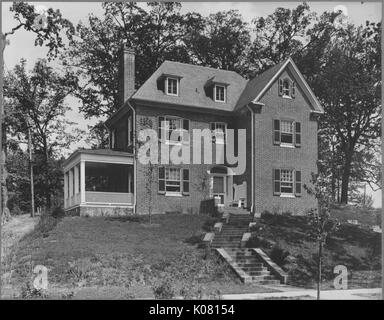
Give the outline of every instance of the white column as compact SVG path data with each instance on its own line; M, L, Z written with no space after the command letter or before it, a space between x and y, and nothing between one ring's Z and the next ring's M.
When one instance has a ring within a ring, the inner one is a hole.
M80 203L84 203L86 202L85 195L85 161L82 160L80 163L80 195Z
M68 172L64 172L64 208L67 208L68 207L67 202L68 204Z
M74 193L77 194L79 193L79 165L76 165L74 168L74 174L75 184L75 188Z
M74 177L73 173L73 169L72 167L69 171L69 183L68 181L69 185L69 205L72 206L73 202L73 179Z

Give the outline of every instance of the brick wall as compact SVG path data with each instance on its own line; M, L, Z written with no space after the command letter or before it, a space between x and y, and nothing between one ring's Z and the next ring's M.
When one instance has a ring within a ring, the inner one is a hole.
M205 197L200 187L203 176L212 165L207 165L203 164L199 165L189 164L191 165L180 165L171 167L189 168L190 182L190 190L189 195L175 196L169 196L158 193L158 167L155 167L152 191L152 213L178 212L195 213L199 212L201 202ZM231 122L231 118L223 115L216 114L207 114L170 109L162 108L158 107L152 108L141 105L136 108L136 131L142 130L141 123L141 119L150 119L152 122L152 128L157 131L158 129L158 116L171 115L180 117L190 120L190 130L195 129L209 129L210 122L216 121ZM148 214L149 197L146 193L146 188L145 173L148 167L138 162L137 163L137 214ZM193 140L191 135L191 149ZM192 152L191 150L191 164L192 162Z
M255 178L256 182L255 187L255 212L260 213L265 210L272 212L280 212L288 211L294 214L302 214L312 207L316 207L316 201L304 190L303 185L309 183L311 176L311 172L316 172L316 163L318 151L317 140L317 122L309 120L310 116L310 107L299 88L297 88L295 99L289 99L278 96L278 85L276 81L262 98L261 102L265 104L262 109L260 114L255 114ZM293 168L297 170L301 170L302 178L302 196L294 198L284 198L273 195L273 168ZM301 148L286 148L279 146L273 145L273 119L281 119L286 118L301 122ZM281 77L290 76L286 71Z

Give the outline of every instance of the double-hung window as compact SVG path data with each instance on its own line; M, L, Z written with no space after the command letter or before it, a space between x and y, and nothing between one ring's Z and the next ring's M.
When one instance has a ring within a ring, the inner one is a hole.
M279 195L283 196L285 195L292 196L296 195L297 196L301 196L301 182L302 184L301 175L301 171L292 169L284 168L279 169L274 169L273 176L273 181L274 195Z
M179 79L177 78L167 77L166 80L166 91L167 95L171 95L178 96L179 92Z
M212 137L212 141L213 143L224 144L225 142L225 136L227 124L223 122L213 122L211 123Z
M185 142L189 142L189 120L177 117L167 116L162 116L158 118L159 122L158 126L159 130L159 138L168 142L172 143ZM184 130L182 135L181 132L182 128ZM172 135L173 131L176 133Z
M293 121L289 121L283 120L280 122L281 130L281 143L284 144L288 144L293 145L293 137L294 133L293 130Z
M222 85L215 85L214 95L216 103L217 102L225 102L226 100L226 87Z
M173 194L189 194L189 169L185 169L172 167L159 167L159 193L163 193L172 195Z

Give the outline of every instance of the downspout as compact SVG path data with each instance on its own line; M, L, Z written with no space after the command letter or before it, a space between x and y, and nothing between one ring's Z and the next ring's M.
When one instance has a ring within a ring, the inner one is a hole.
M133 113L132 116L132 120L133 140L133 149L134 159L133 163L134 169L134 198L133 209L133 213L136 214L137 193L137 175L136 156L136 139L135 141L136 135L136 112L135 110L128 100L127 103Z
M254 160L254 113L252 109L250 108L248 104L246 106L250 112L251 114L251 213L254 214L254 192L255 194L254 185Z

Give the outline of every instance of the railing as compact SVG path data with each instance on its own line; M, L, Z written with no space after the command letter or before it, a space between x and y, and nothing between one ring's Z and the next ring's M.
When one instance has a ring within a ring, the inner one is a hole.
M88 203L98 203L119 204L132 204L133 202L133 193L128 193L108 192L104 192L86 191L85 194L85 202Z

